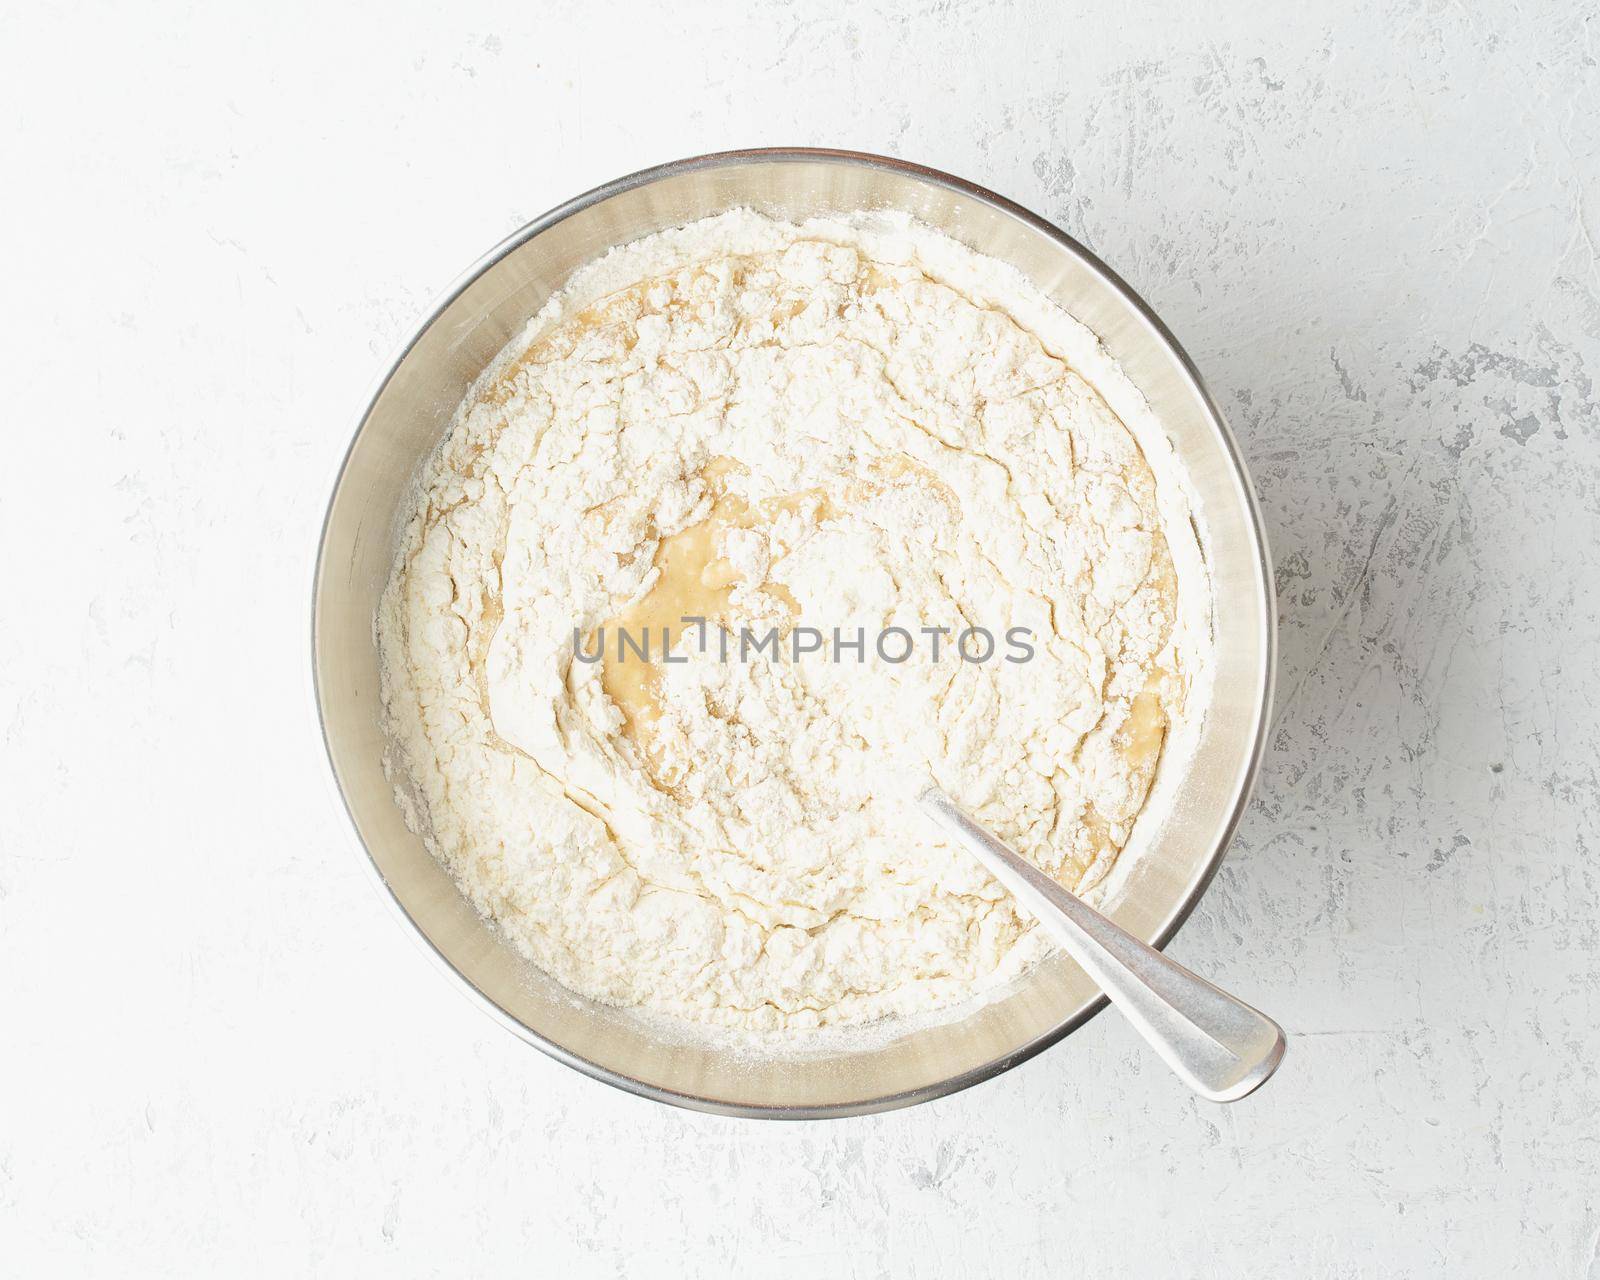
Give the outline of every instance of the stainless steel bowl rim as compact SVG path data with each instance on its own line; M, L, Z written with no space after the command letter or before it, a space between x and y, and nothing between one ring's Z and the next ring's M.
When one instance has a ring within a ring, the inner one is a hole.
M394 892L366 844L338 779L318 685L316 642L322 563L335 500L358 438L387 386L421 337L476 279L513 251L574 214L628 190L695 170L788 161L837 164L897 172L984 203L1059 244L1115 291L1175 359L1216 430L1229 459L1235 485L1253 523L1261 577L1271 591L1272 573L1263 518L1235 436L1188 353L1141 296L1085 245L1036 214L986 188L939 170L872 153L820 148L757 148L696 155L622 176L562 203L515 231L465 270L414 326L373 384L334 472L312 562L309 694L330 788L367 873L391 911L453 985L503 1027L556 1060L618 1089L656 1101L712 1114L767 1119L821 1119L887 1111L953 1094L1004 1073L1060 1041L1108 1006L1104 996L1012 1052L936 1083L849 1104L817 1106L746 1106L663 1088L590 1061L526 1026L482 993L429 939ZM1277 647L1274 609L1265 609L1260 709L1246 765L1202 873L1150 943L1164 949L1186 921L1214 879L1246 809L1264 757L1271 722Z

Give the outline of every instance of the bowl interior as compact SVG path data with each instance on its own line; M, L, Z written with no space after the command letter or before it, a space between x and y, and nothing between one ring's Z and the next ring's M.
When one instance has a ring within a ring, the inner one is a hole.
M391 565L404 500L420 462L437 443L471 382L575 269L612 246L740 205L788 219L877 207L897 208L1022 271L1035 285L1096 332L1162 421L1190 475L1215 601L1215 680L1191 768L1174 791L1170 811L1123 876L1108 910L1126 929L1158 945L1171 935L1208 883L1244 803L1262 742L1271 677L1272 621L1263 537L1232 439L1175 343L1129 291L1082 248L1019 209L954 179L887 160L830 153L783 152L708 157L624 179L552 212L496 249L421 329L373 400L352 444L330 504L316 571L313 628L314 683L330 762L354 827L391 896L431 948L505 1025L571 1064L648 1096L713 1110L805 1117L880 1109L946 1093L1014 1065L1077 1025L1098 1007L1098 990L1065 956L1040 964L1001 994L941 1022L886 1028L872 1036L832 1037L805 1053L735 1050L664 1032L645 1018L573 995L526 961L483 922L403 820L384 772L374 617Z

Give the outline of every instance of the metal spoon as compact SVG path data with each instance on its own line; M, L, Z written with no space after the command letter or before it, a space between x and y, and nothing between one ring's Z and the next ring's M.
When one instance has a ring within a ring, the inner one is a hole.
M919 794L919 804L970 851L1109 996L1139 1032L1193 1091L1214 1102L1232 1102L1249 1094L1272 1075L1282 1060L1286 1042L1281 1028L1268 1017L1226 993L1119 928L989 833L934 784Z

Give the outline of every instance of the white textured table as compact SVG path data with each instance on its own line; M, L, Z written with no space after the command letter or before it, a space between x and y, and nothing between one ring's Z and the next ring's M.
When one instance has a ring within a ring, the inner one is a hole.
M0 1252L11 1272L867 1276L1216 1275L1600 1275L1600 871L1595 867L1600 506L1600 96L1595 26L1572 7L1314 3L1268 25L1260 3L1065 8L1041 2L988 4L504 5L12 6L0 21L7 397L0 660ZM1264 779L1230 861L1173 952L1280 1016L1294 1038L1285 1068L1261 1094L1228 1110L1192 1102L1112 1016L1002 1079L925 1108L860 1120L783 1127L679 1114L589 1083L497 1030L435 974L371 893L328 804L304 709L307 561L327 482L369 379L430 299L484 248L544 208L618 173L692 152L778 142L850 146L914 158L971 177L1051 216L1122 270L1187 342L1238 429L1272 525L1283 626L1280 707Z

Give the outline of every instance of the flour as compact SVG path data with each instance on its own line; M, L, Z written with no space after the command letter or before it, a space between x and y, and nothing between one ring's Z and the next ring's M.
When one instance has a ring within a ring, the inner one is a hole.
M1005 981L1048 948L1007 895L914 808L915 781L929 774L1001 837L1072 889L1092 891L1130 838L1173 724L1191 720L1209 625L1208 591L1168 445L1090 336L1007 268L903 218L880 214L795 227L737 211L619 248L580 273L479 381L426 470L378 620L392 773L414 803L413 822L477 907L535 962L580 994L718 1026L764 1031L850 1024L947 1006ZM586 642L667 624L676 643L673 663L584 659ZM723 656L742 628L792 638L823 634L823 652L792 661ZM962 661L951 640L976 628L1030 635L1030 660ZM870 639L898 626L919 643L907 662L885 661ZM1080 368L1129 404L1119 420ZM861 635L864 651L829 652L833 638Z

